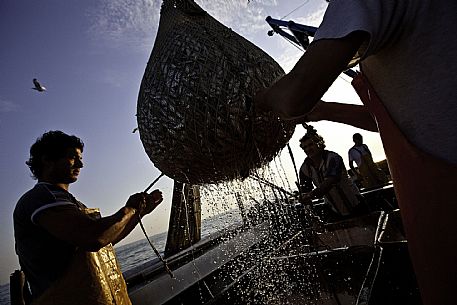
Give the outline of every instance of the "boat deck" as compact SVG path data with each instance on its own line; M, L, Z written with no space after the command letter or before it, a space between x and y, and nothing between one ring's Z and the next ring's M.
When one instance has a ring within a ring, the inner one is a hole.
M385 211L378 211L362 216L329 223L316 220L317 212L305 213L303 207L291 205L288 211L273 210L277 218L266 217L257 219L241 228L235 229L196 244L190 249L167 259L176 278L171 278L158 263L152 268L143 268L141 272L126 276L130 295L133 304L283 304L327 304L343 305L356 304L377 305L394 304L421 305L421 300L409 258L407 246L398 210L394 209L395 201L390 197L393 191L390 187L369 193L371 202L379 206L384 205ZM316 204L318 210L323 208Z

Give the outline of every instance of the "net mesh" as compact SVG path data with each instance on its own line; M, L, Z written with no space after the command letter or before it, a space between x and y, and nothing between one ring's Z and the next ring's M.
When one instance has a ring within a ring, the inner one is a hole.
M253 169L261 167L270 162L288 142L294 131L294 125L283 121L272 115L257 115L251 101L257 91L268 86L285 73L273 59L260 49L213 18L191 0L163 0L158 33L143 78L139 94L137 108L137 117L140 137L146 152L155 166L168 176L178 181L193 184L215 183L248 176Z

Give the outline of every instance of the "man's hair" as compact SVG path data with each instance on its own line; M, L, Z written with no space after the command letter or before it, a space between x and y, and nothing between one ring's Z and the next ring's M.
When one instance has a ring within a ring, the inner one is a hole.
M84 144L81 139L73 135L68 135L61 131L55 130L57 131L49 131L40 136L30 148L30 157L26 162L32 173L34 179L40 178L43 168L42 160L44 155L50 160L56 160L65 156L66 153L69 148L78 148L83 151Z
M325 142L322 136L319 135L314 127L310 125L308 125L305 127L307 131L305 135L300 139L300 142L305 142L303 141L311 140L321 148L325 148L326 147Z
M363 138L361 134L359 133L355 133L353 136L353 141L354 141L358 140L363 141Z

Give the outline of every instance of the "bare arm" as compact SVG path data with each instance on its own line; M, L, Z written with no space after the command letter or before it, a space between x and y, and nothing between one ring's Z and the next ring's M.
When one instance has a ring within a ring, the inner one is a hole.
M339 181L339 178L335 176L330 176L332 177L326 177L322 183L315 189L311 192L311 195L315 198L320 198L322 197L329 192L332 187Z
M350 160L349 163L350 168L351 168L354 173L357 173L353 164L354 160Z
M143 216L151 212L162 202L162 196L160 191L155 191L150 195L146 195L143 201L144 194L140 193L131 196L124 207L123 207L113 215L96 219L92 218L75 208L61 207L55 207L43 211L37 221L39 225L58 238L68 242L89 251L96 251L110 243L115 243L121 240L131 232L139 221L139 215Z
M301 123L313 121L319 121L324 120L341 123L349 125L374 132L378 132L377 123L368 111L365 106L360 105L325 102L321 101L306 115L301 118L296 120L296 123Z
M301 199L302 199L302 202L309 202L313 199L320 198L327 194L330 189L339 181L339 178L335 176L329 176L331 177L326 177L322 183L316 188L312 191L303 195Z
M276 113L284 119L294 119L302 117L311 111L341 72L345 69L347 65L360 46L367 37L367 34L363 32L354 32L341 39L321 40L311 44L308 49L295 66L290 73L286 75L277 82L265 90L257 94L255 98L256 107L260 111L272 111Z
M361 179L360 173L358 169L359 168L354 167L354 160L350 160L349 163L349 165L352 170L354 175L359 179Z

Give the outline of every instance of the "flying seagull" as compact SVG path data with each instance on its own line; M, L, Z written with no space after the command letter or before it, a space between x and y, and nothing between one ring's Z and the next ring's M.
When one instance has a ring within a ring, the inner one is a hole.
M33 88L31 88L40 92L42 92L46 91L46 88L40 84L40 83L35 77L33 80L33 83L35 87Z

